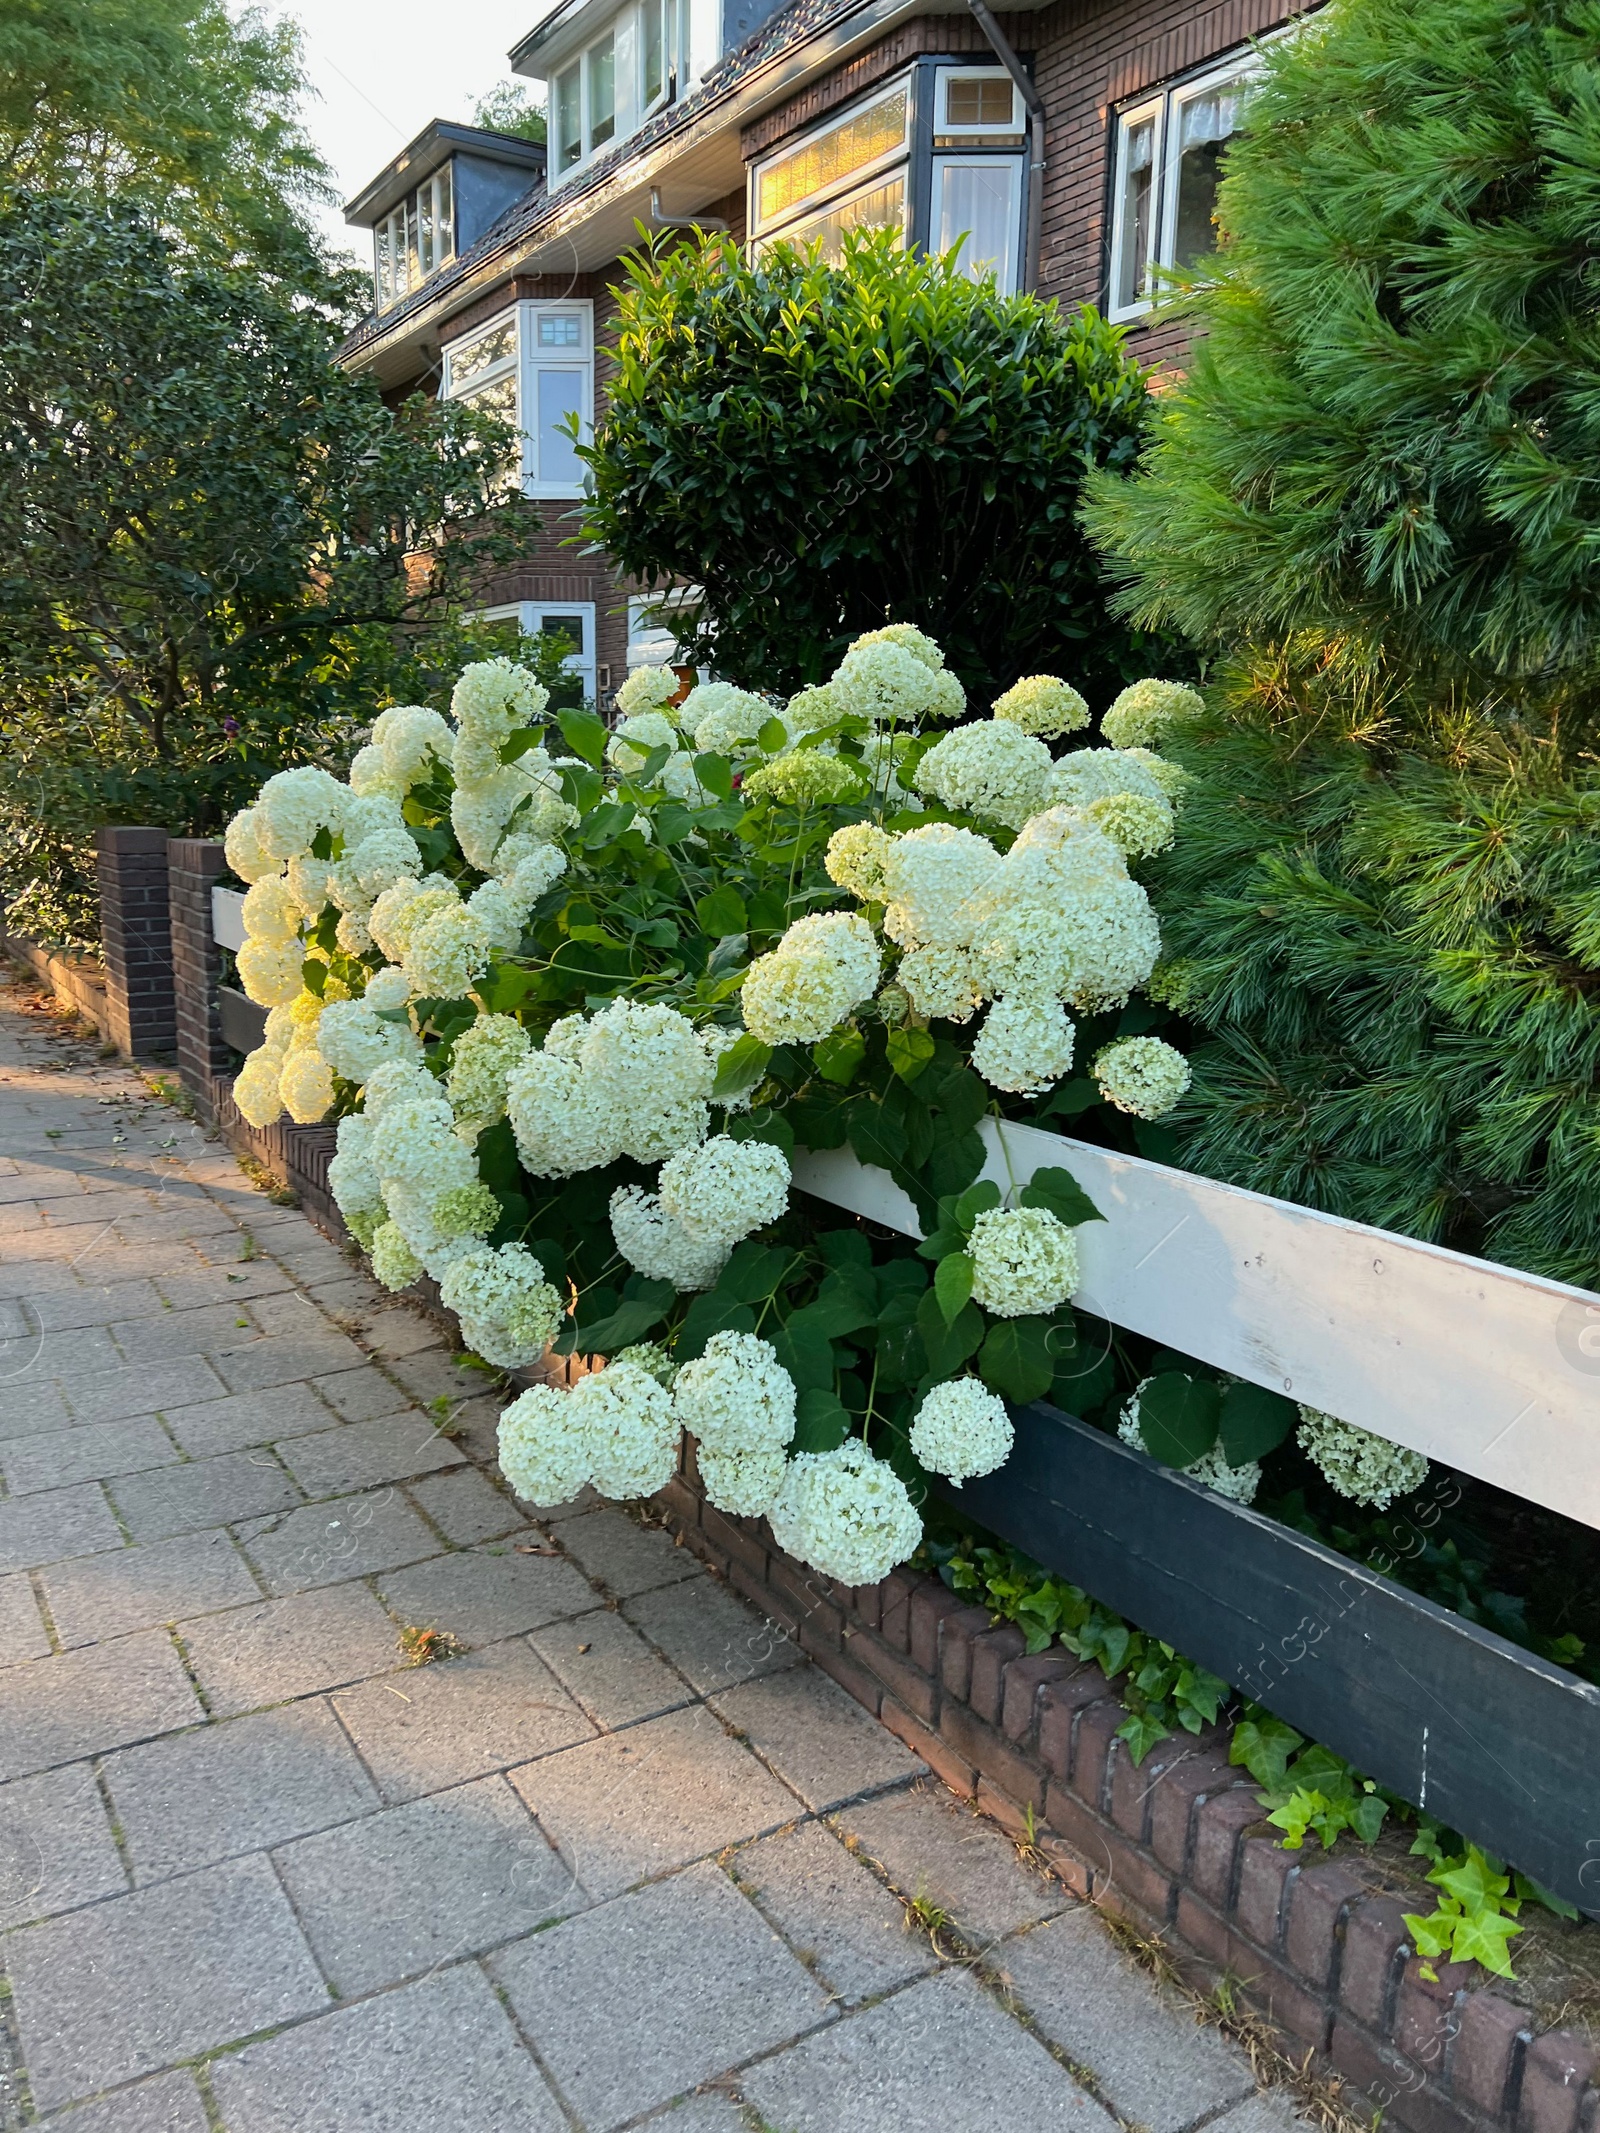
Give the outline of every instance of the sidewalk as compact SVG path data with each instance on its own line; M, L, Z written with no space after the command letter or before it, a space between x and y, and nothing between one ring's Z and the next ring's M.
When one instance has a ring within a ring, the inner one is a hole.
M0 982L0 2133L39 2123L66 2133L592 2133L636 2125L699 2133L991 2133L996 2128L1294 2133L1282 2098L1257 2094L1247 2060L1124 1962L1097 1915L1024 1865L1002 1834L952 1801L900 1745L662 1532L597 1504L526 1520L493 1468L495 1402L420 1314L387 1298L303 1218L254 1192L227 1151L31 1006L32 992ZM405 1633L441 1632L460 1652L410 1665Z

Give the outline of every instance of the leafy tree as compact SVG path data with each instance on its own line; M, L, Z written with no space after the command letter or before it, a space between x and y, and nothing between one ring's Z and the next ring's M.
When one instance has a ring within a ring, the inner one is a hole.
M1145 668L1136 637L1107 621L1102 578L1075 516L1086 469L1130 465L1144 427L1146 386L1118 331L1087 308L1073 317L1030 296L1002 297L945 262L899 251L884 232L849 236L842 267L783 244L750 263L730 238L648 245L630 264L607 414L584 453L594 481L585 530L648 586L690 581L706 596L689 655L744 683L788 689L826 674L854 635L892 620L914 622L938 639L969 688L992 691L1031 671L1057 671L1104 693Z
M534 101L525 81L504 79L478 100L474 110L473 123L481 127L543 143L547 137L547 119L544 105Z
M91 935L82 857L98 823L120 817L209 832L283 763L336 757L383 701L437 692L460 656L448 619L485 568L517 551L509 513L493 511L510 434L502 423L450 404L387 409L375 388L332 364L339 329L327 311L245 275L187 263L135 208L23 194L0 206L0 456L8 507L0 519L0 887L59 938Z
M81 189L100 199L139 199L160 215L165 228L212 259L248 260L295 283L320 280L321 266L305 210L330 194L324 164L300 125L296 106L304 90L296 27L249 8L232 17L222 0L9 0L0 13L0 186L47 191Z
M1204 334L1136 480L1098 482L1090 517L1137 620L1182 628L1219 666L1208 712L1172 748L1195 775L1179 839L1154 882L1175 981L1214 1036L1196 1055L1186 1157L1214 1174L1592 1285L1600 1271L1600 813L1595 743L1600 706L1600 323L1594 307L1594 229L1600 225L1600 81L1593 0L1346 0L1275 55L1220 192L1221 251L1192 297Z

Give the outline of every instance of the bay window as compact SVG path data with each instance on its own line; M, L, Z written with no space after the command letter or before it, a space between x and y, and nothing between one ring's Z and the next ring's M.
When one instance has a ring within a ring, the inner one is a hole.
M587 300L567 300L559 303L519 302L488 325L452 344L446 351L443 397L467 401L515 420L523 436L517 476L524 494L532 497L575 498L583 493L584 468L576 453L572 424L575 416L580 439L587 440L593 424L593 363L592 304Z

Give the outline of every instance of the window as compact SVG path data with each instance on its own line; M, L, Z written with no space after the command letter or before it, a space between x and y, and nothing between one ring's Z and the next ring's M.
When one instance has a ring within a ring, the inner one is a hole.
M551 95L551 183L579 169L613 140L624 137L637 122L639 99L632 84L636 69L630 56L619 74L619 56L634 52L634 14L630 9L555 74ZM663 0L647 0L640 12L647 27L652 7L657 18L658 44ZM661 50L657 69L671 67L671 55Z
M1023 133L1026 123L1021 97L1009 74L1002 69L946 68L939 73L933 129L940 142L965 143L980 137L1012 138Z
M571 300L557 304L522 302L483 329L446 349L444 397L465 400L518 421L523 438L520 480L525 495L564 499L582 494L585 469L576 452L570 422L576 416L582 438L591 433L593 409L592 306L588 301Z
M904 178L856 192L851 202L800 220L801 211L890 160L905 157L909 137L910 83L903 81L887 93L756 166L754 176L754 225L765 238L780 235L808 242L821 236L826 250L830 237L836 251L843 230L866 221L904 223Z
M570 648L563 665L574 684L570 698L563 703L561 690L553 691L552 704L557 710L585 699L596 700L595 623L596 611L593 603L543 603L536 601L522 601L483 610L478 619L487 622L514 622L523 636L539 635L563 638Z
M679 0L642 0L639 25L640 77L640 116L648 115L674 98L681 69L681 17Z
M406 196L374 230L374 276L376 309L385 309L418 286L455 255L452 168L448 162Z
M1215 248L1214 210L1229 139L1239 130L1253 77L1260 67L1253 50L1202 77L1173 86L1118 114L1115 131L1108 299L1109 317L1123 319L1145 312L1153 298L1159 267L1191 267Z
M1013 294L1017 286L1018 248L1023 168L1021 157L935 157L931 248L945 254L960 246L959 265L975 280L992 274L1000 294Z

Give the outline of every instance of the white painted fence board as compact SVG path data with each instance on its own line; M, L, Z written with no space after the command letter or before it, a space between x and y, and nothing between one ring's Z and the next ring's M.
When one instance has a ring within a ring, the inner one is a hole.
M1600 1296L1037 1128L985 1120L981 1129L990 1152L983 1172L1005 1191L1051 1163L1068 1169L1107 1218L1078 1229L1083 1277L1075 1301L1083 1310L1361 1426L1518 1495L1600 1528ZM885 1172L839 1151L797 1153L794 1179L801 1188L911 1236L922 1234L913 1204Z
M217 885L212 891L212 910L213 936L218 945L235 953L243 946L246 938L243 917L244 896L242 892Z

